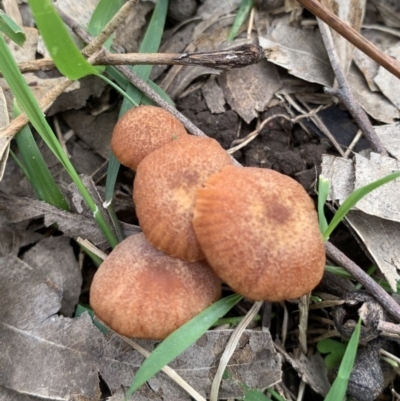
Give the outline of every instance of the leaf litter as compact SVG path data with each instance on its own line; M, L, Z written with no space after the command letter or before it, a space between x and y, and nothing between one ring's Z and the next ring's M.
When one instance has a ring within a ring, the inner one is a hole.
M40 398L73 400L78 399L100 399L100 379L107 384L110 400L124 399L122 388L128 387L134 372L144 359L113 335L104 336L95 328L87 315L70 318L80 295L81 275L68 238L83 237L105 250L106 240L78 200L74 212L63 212L39 201L21 197L32 195L25 185L13 189L3 183L13 181L10 169L0 187L0 209L6 210L9 227L1 226L1 291L2 358L0 399L30 400ZM267 60L244 69L221 72L205 67L161 66L153 69L153 77L177 103L180 108L208 134L220 140L226 149L252 131L256 121L283 110L294 116L313 110L321 103L328 107L301 124L305 131L274 121L257 137L234 155L241 163L272 168L297 178L312 194L315 180L321 170L321 153L335 153L320 128L326 126L339 144L345 147L354 146L343 139L343 132L335 128L337 105L330 97L322 94L322 87L334 85L334 77L327 54L314 20L302 13L298 3L289 1L272 2L256 10L252 34L246 35L246 25L232 44L258 42L265 50ZM347 81L360 104L376 122L375 129L390 157L370 153L356 154L351 159L334 156L323 156L321 173L331 180L331 200L340 204L351 191L388 173L399 169L398 124L394 122L399 118L398 81L335 33L333 38ZM95 105L105 86L96 79L86 78L56 101L50 113L60 117L61 133L73 129L66 146L74 149L76 168L94 177L108 159L110 134L118 113L117 100L105 96L107 107L101 108ZM400 267L398 185L396 180L357 203L357 209L348 214L347 221L392 288L396 290ZM242 382L260 389L279 382L281 370L280 361L273 348L269 331L246 330L229 367L231 374L240 380L225 379L220 390L220 399L243 396ZM233 14L240 4L240 0L227 2L205 1L190 18L195 18L167 31L161 48L163 52L208 51L227 47L226 38L234 18ZM398 36L371 27L376 25L399 28L399 10L392 1L326 1L321 2L388 54L398 57ZM209 332L170 365L205 396L209 390L212 376L231 331L222 330ZM319 354L306 355L281 349L280 352L298 374L315 392L325 395L329 386ZM131 52L136 51L153 2L140 3L137 15L126 21L115 37L116 45ZM189 399L187 395L161 373L135 394L134 399ZM131 193L132 172L122 170L122 178L116 189L118 209L127 235L138 231L132 206L126 205ZM26 78L37 91L38 96L47 92L57 79L48 73L27 73ZM29 50L15 51L30 61L35 60L38 43L37 31L31 27L27 32ZM38 231L55 224L64 236L44 238ZM94 5L83 2L78 16L89 19ZM104 191L101 179L91 181L101 200ZM68 194L69 181L59 174L58 180ZM1 164L9 169L12 164L4 152ZM342 118L357 131L357 127L341 109ZM59 7L77 6L66 0ZM71 201L76 190L70 188L69 197ZM322 125L314 126L320 114ZM149 350L154 343L144 342ZM360 25L364 13L364 29ZM83 158L90 160L84 167Z

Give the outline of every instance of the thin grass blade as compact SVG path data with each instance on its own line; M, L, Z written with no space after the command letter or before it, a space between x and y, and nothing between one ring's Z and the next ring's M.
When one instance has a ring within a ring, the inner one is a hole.
M56 66L62 74L72 80L76 80L88 75L97 74L98 70L87 62L70 36L66 28L56 10L50 0L27 0L30 6L37 26L41 34L47 48Z
M351 193L339 208L336 212L333 218L328 227L324 232L323 237L326 242L329 238L329 237L333 231L342 220L351 208L354 207L359 200L377 188L387 183L400 177L400 172L395 172L384 177L356 190Z
M139 50L140 53L155 53L158 51L164 29L165 22L168 9L168 0L159 0L155 7L149 24ZM153 65L139 65L134 67L133 66L133 71L143 80L147 82L149 78ZM143 96L142 92L131 84L130 83L126 89L128 94L136 103L141 104ZM130 104L124 101L121 107L120 113L120 117L131 107Z
M30 129L29 126L25 126L21 130L14 138L18 147L24 168L38 199L46 202L54 206L64 210L69 210L69 206L58 188L42 156ZM21 112L16 104L14 106L14 117L18 116Z
M115 246L118 242L116 237L112 230L108 225L106 220L87 190L79 176L57 140L44 115L31 91L19 70L17 65L2 35L0 35L0 53L3 57L0 57L0 69L10 88L13 94L35 128L66 170L82 195L85 201L92 212L95 220L104 234L111 246Z
M168 8L168 0L159 0L155 7L148 27L138 52L147 53L157 52L161 41ZM109 165L109 169L107 173L106 188L106 203L111 205L113 195L118 171L119 169L119 163L115 158L115 156L111 153ZM128 96L137 104L141 104L144 99L142 92L135 88L129 81L125 87L124 87ZM133 71L144 81L148 81L152 67L151 65L143 65L133 67ZM132 107L131 103L124 98L119 114L119 118L128 110ZM112 75L116 75L119 76L120 80L125 79L120 77L121 74L113 68L107 68L106 71L113 70ZM165 99L170 101L169 97L165 95Z
M319 177L318 186L318 213L320 232L323 233L327 230L328 226L327 220L325 216L324 210L324 206L328 198L330 184L329 180L324 178L321 176Z
M260 391L255 389L251 390L245 390L243 401L272 401L271 398L270 398L265 395Z
M338 374L329 391L324 401L342 401L345 397L349 379L353 368L357 352L361 327L361 318L359 321L354 331L348 344L339 369Z
M112 18L121 7L124 3L124 0L100 0L95 9L91 17L90 21L88 25L88 31L92 36L96 36L103 30L106 25Z
M248 16L252 7L253 7L254 0L242 0L241 4L238 11L228 36L228 41L232 41L237 35L242 25Z
M2 11L0 9L0 31L2 32L14 42L20 46L24 44L26 37L25 33L23 30L15 21Z
M196 341L210 328L215 321L224 315L237 303L242 299L242 296L235 294L218 301L203 311L174 332L163 341L157 347L144 362L134 377L132 384L126 395L125 399L127 399L142 385L169 363L184 351L192 344Z

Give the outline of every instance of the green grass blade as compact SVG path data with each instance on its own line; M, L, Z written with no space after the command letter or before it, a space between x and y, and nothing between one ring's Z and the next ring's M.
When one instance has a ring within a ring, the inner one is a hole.
M106 25L112 18L121 7L124 3L124 0L100 0L95 9L91 17L90 21L88 25L88 31L92 36L96 36L103 30Z
M69 210L69 207L51 175L35 141L29 126L25 126L21 130L14 138L18 147L21 156L24 169L30 182L33 187L38 199L46 202L54 206L64 210ZM16 104L14 106L14 117L18 116L21 112Z
M325 216L324 210L324 206L326 202L328 197L330 184L329 180L324 178L321 176L319 177L318 186L318 213L320 232L323 233L327 231L328 225L327 220Z
M377 188L391 181L400 177L400 172L395 172L384 177L360 188L352 192L338 209L328 227L324 232L323 237L326 242L329 238L329 237L338 224L339 224L351 208L354 207L359 200Z
M260 391L255 389L251 390L245 390L243 401L272 401L270 398L265 395Z
M0 31L2 32L13 41L20 46L21 46L25 43L26 37L25 33L21 27L11 18L2 11L0 9Z
M237 35L242 25L248 16L253 6L254 0L242 0L242 1L233 24L229 33L228 40L228 41L232 41Z
M156 53L159 48L164 28L168 7L168 0L158 0L153 12L152 16L139 50L140 53ZM147 82L149 78L153 65L139 65L134 67L133 66L133 71L143 80ZM131 84L130 83L126 89L128 94L136 103L141 104L143 96L142 92ZM129 103L124 100L120 112L120 117L131 107Z
M242 296L235 294L218 301L203 311L171 334L163 341L157 347L143 363L134 378L131 386L126 395L125 399L127 399L142 385L196 341L208 330L215 321L224 315L237 303L242 299Z
M0 69L10 88L13 94L35 128L66 170L82 195L88 206L92 212L96 222L104 234L111 246L115 246L118 242L113 232L107 223L106 219L93 200L73 166L57 140L44 115L31 91L19 70L17 65L2 35L0 35L0 53L3 57L0 57Z
M47 48L56 66L61 73L72 80L76 80L88 75L97 74L97 69L87 62L70 36L55 8L52 4L50 0L28 0L31 9L37 26L41 34Z
M361 328L361 318L359 321L354 331L348 344L339 369L338 374L327 395L323 401L342 401L345 396L348 384L349 378L351 374L356 356Z
M159 0L156 5L141 45L139 52L148 53L157 52L161 41L168 8L168 0ZM106 184L106 202L110 203L112 199L119 167L119 163L113 154L111 155L108 168ZM124 87L128 96L137 104L141 104L144 98L142 92L128 82ZM134 66L133 69L138 76L145 81L148 81L151 72L152 66L148 65ZM132 107L130 102L125 99L122 104L119 116L120 117L128 110ZM112 70L112 75L120 76L121 74L112 67L105 70L107 71ZM170 99L165 93L165 100ZM119 77L120 81L123 78Z

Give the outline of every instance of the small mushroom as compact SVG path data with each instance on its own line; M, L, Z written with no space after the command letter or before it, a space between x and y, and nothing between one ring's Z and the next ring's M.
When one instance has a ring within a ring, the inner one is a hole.
M220 172L213 175L206 181L204 187L198 190L195 205L193 224L195 233L207 260L218 276L237 292L253 300L277 301L296 298L310 292L321 280L325 264L325 255L323 239L320 233L316 212L312 201L301 185L289 177L269 169L251 168L241 168L233 166L224 166Z
M204 259L204 255L197 241L192 225L193 211L196 192L209 176L219 171L225 165L232 164L231 158L215 139L187 135L174 140L148 155L139 165L135 177L133 196L137 216L141 227L148 241L157 248L170 255L189 261L194 261Z
M221 292L221 282L206 262L189 263L169 256L157 250L147 242L143 234L138 234L129 237L116 246L99 268L94 277L90 292L90 303L97 316L117 333L130 337L152 339L156 340L164 338L211 304L219 299Z
M176 138L187 134L186 130L179 120L162 108L148 105L131 108L120 118L115 127L112 134L111 147L115 156L121 164L135 170L142 159L150 153Z

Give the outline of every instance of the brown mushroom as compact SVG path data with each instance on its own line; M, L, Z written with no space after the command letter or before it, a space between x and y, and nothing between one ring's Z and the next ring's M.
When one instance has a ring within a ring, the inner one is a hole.
M323 274L325 263L324 243L319 228L316 212L312 201L301 185L291 178L269 169L245 168L227 166L207 180L203 188L198 190L195 205L193 224L197 238L208 261L218 276L237 292L253 300L277 301L296 298L310 292L319 282Z
M176 138L187 134L186 130L179 120L162 108L148 105L144 105L129 110L120 118L115 127L112 134L111 147L115 156L121 164L135 170L142 159L150 153L155 150Z
M157 250L147 242L143 234L138 234L127 238L117 246L100 266L94 277L90 292L90 303L95 313L101 320L118 333L130 337L154 339L163 339L175 330L211 304L219 299L221 292L221 282L206 262L189 263L172 257Z
M192 226L193 210L196 192L211 174L219 171L224 165L232 164L230 157L226 152L214 139L187 135L179 138L167 144L150 154L139 164L135 178L133 196L137 216L141 227L148 241L157 248L170 255L189 261L203 260L204 255L199 246Z

